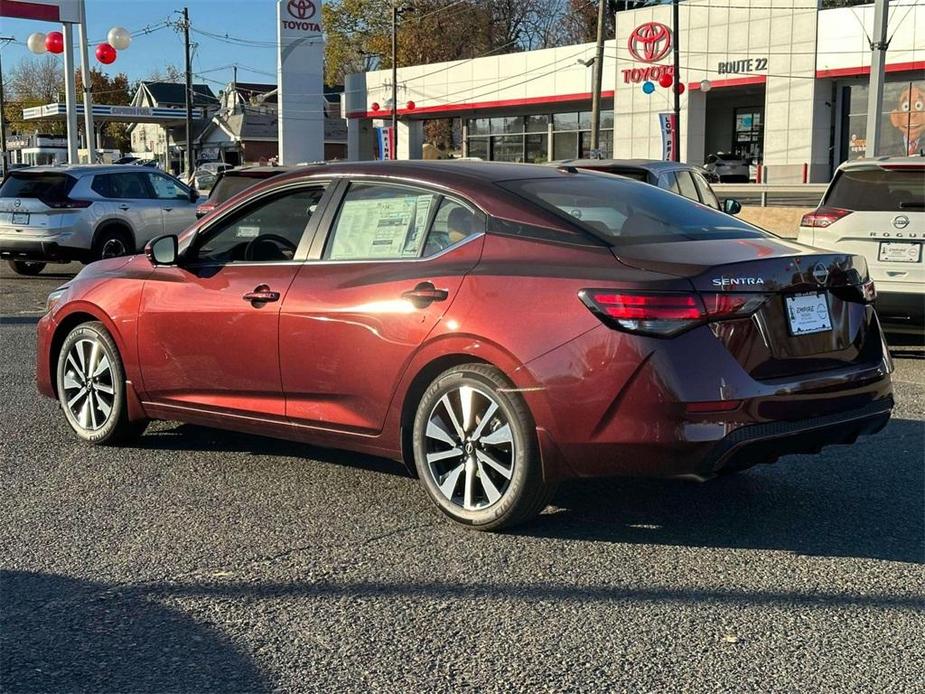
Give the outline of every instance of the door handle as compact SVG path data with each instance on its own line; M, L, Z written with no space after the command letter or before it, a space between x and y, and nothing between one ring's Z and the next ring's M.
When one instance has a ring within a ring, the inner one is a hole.
M269 286L264 284L257 287L254 290L243 295L243 299L254 304L261 304L278 301L281 293L270 290Z
M440 302L445 301L448 297L448 293L446 290L438 289L430 282L421 282L412 290L406 291L401 295L403 299L408 300L417 308L425 308L434 302Z
M130 209L130 206L126 204L120 204L119 207L120 210L126 211Z
M163 208L163 211L166 212L170 212L174 209L172 208Z

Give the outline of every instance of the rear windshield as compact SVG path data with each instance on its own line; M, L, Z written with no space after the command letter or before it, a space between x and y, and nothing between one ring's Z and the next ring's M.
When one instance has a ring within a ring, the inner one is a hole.
M224 175L213 188L209 196L209 201L218 204L223 203L240 192L250 187L264 179L247 176L234 176Z
M839 172L824 201L824 205L855 211L874 211L895 212L903 210L925 210L925 167L908 167L889 169L876 167L867 169L850 169Z
M684 240L730 239L770 237L770 234L728 215L652 186L617 177L588 175L557 178L532 179L504 182L499 185L565 217L599 237L615 244L666 242Z
M39 173L12 172L0 187L0 198L35 198L45 201L64 201L76 181L73 177L62 173Z

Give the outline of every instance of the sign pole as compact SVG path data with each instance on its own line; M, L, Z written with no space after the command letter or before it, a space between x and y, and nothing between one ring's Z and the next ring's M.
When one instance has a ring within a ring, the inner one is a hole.
M888 0L876 0L874 12L874 31L878 37L877 41L872 40L870 44L871 52L871 66L869 80L868 108L867 115L866 157L872 158L877 156L880 144L881 126L881 114L883 101L885 57L889 42L887 35L888 23Z
M600 117L604 54L604 33L606 0L599 0L598 7L596 47L595 59L593 69L593 78L594 82L592 96L591 158L602 158L600 150Z
M83 91L84 116L86 140L85 144L88 154L88 163L92 164L95 160L95 136L94 121L92 109L92 98L86 26L86 13L85 0L79 0L80 22L78 26L78 38L80 45L81 72Z
M674 77L672 85L673 92L673 103L674 121L675 133L674 131L673 161L680 162L680 137L681 129L680 106L680 93L679 86L681 83L680 79L679 38L680 31L679 14L679 0L673 0L672 5L672 34L673 56L673 65Z
M5 177L8 171L9 161L7 146L5 128L6 130L4 110L5 105L3 87L2 54L2 48L15 39L12 37L0 36L0 156L2 156L2 160L0 160L0 177Z
M63 27L65 86L67 124L68 163L74 165L79 164L78 145L78 128L75 68L73 50L73 24L64 22Z

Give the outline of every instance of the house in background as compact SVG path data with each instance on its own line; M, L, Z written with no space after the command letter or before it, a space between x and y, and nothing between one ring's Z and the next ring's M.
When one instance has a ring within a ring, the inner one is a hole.
M133 155L142 159L157 159L164 170L177 174L183 170L186 150L186 139L185 125L167 128L156 123L136 123L129 126L129 133ZM185 85L181 83L146 81L141 82L132 102L132 106L156 108L163 107L185 109ZM193 84L193 108L204 110L204 117L193 119L193 141L210 123L212 116L221 108L221 101L207 84Z
M269 84L234 82L222 91L220 97L221 108L215 113L210 122L200 133L196 140L200 159L222 161L236 165L240 164L265 162L278 157L278 95L276 85ZM325 95L325 116L324 121L325 159L346 159L347 141L346 122L341 115L340 102L341 87L327 87Z

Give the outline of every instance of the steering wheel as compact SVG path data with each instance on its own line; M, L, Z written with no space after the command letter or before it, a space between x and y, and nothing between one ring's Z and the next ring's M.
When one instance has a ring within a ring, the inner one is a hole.
M282 256L287 260L291 260L294 255L297 248L296 244L281 235L271 234L262 234L250 241L245 248L244 259L249 261L252 260L260 260L263 258L254 258L255 250L260 248L262 243L274 244Z

